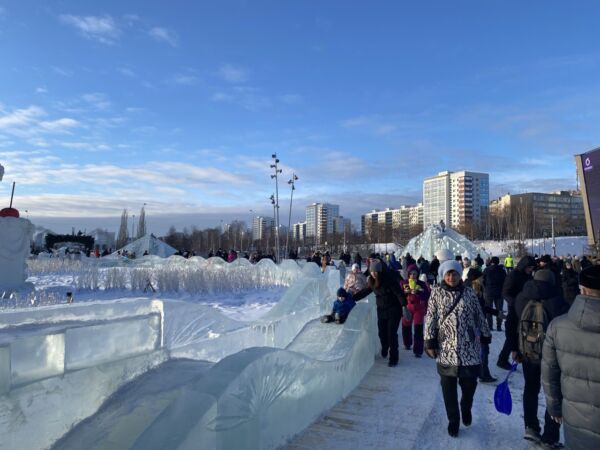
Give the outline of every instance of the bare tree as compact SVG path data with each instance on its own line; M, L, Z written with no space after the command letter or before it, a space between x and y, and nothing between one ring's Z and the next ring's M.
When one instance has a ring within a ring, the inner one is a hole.
M137 231L137 239L144 237L146 234L145 207L142 207L140 212Z
M127 209L124 209L122 213L119 231L117 237L116 245L119 249L127 245L129 237L128 232L128 214Z

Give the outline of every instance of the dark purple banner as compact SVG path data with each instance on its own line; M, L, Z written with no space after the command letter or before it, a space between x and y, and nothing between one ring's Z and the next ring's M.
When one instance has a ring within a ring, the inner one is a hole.
M600 230L600 148L581 155L585 185L592 223L592 227L595 240L598 240L598 233Z

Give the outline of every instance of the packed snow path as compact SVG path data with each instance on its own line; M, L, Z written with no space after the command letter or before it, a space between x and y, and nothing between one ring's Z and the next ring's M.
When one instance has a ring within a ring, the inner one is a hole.
M502 415L495 410L493 399L495 384L478 384L473 407L473 423L469 428L461 425L459 438L450 438L447 433L447 420L435 362L425 355L420 359L413 356L412 351L405 351L401 344L400 362L397 367L389 368L386 361L377 355L374 365L358 387L349 396L293 440L285 449L289 450L326 449L364 449L368 448L389 449L476 449L497 448L526 449L531 448L523 438L522 398L523 378L521 366L511 378L510 384L513 401L513 411L511 416ZM490 358L490 371L502 381L507 372L494 366L504 340L504 333L494 332ZM544 396L540 393L540 406L538 415L543 426Z

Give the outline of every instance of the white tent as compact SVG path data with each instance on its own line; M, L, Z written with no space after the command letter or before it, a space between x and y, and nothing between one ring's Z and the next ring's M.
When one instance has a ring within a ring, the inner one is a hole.
M135 253L136 257L142 257L147 250L149 255L154 255L165 258L175 254L177 250L154 236L153 234L147 234L141 238L127 245L120 250L122 255L125 250L130 254ZM113 255L117 255L116 251Z

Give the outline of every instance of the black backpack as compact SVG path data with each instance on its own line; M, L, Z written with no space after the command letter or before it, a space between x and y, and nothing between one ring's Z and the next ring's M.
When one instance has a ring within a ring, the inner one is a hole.
M542 349L546 331L549 324L549 316L544 308L541 300L532 299L528 301L521 315L519 323L519 349L526 361L533 363L540 364L542 359Z

